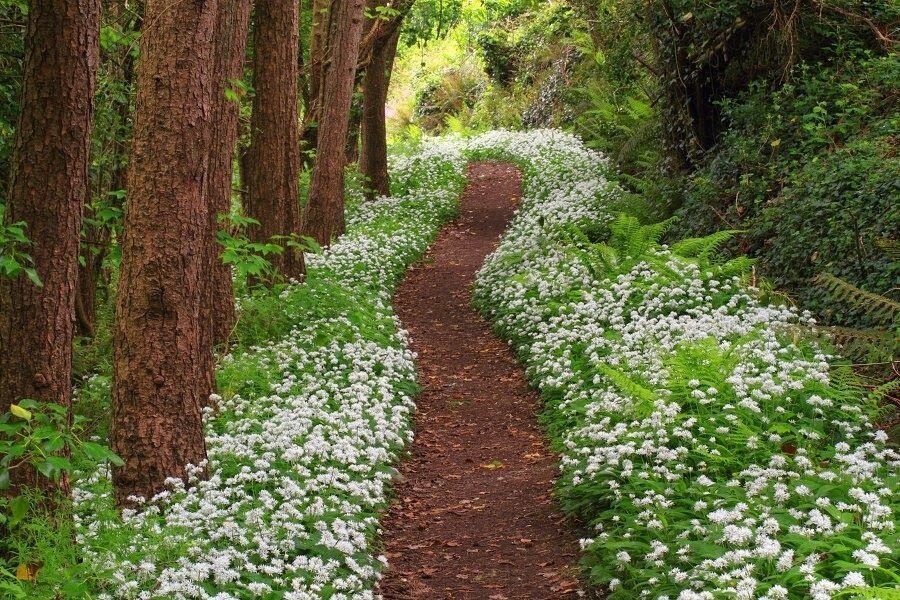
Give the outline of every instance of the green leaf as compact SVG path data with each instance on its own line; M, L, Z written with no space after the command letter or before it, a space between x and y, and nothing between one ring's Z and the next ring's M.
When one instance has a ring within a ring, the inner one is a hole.
M40 461L34 464L37 471L49 479L55 481L59 474L59 470L49 461Z
M61 472L66 471L70 471L74 468L70 460L64 457L60 456L51 456L46 459L53 467Z
M100 444L89 442L85 442L81 444L81 448L85 455L92 460L97 461L108 461L117 466L123 466L124 462L120 457L109 448Z
M9 524L11 527L22 521L23 518L27 515L30 505L29 497L23 496L18 496L9 501L9 507L10 513Z
M19 405L15 404L11 404L10 408L10 412L15 416L26 421L30 421L33 417L32 413L28 410Z

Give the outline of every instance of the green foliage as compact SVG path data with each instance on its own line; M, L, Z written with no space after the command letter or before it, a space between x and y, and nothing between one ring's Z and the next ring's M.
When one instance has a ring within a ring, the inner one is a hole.
M19 111L24 55L24 38L27 3L23 0L0 0L0 205L4 204L2 198L6 189L13 146L14 133Z
M24 250L32 244L25 233L26 225L23 221L4 225L3 216L3 206L0 204L0 277L7 277L14 278L25 274L36 286L42 286L38 273L34 267L32 258Z
M752 84L744 95L722 105L729 125L720 144L694 173L665 182L660 189L680 204L677 235L704 234L725 226L747 229L728 250L740 249L758 257L761 271L802 306L813 311L827 324L868 327L875 322L856 306L839 303L822 287L814 284L813 277L826 271L868 292L888 295L900 276L900 264L887 250L900 236L900 212L894 199L900 192L900 162L893 141L900 129L896 115L897 97L893 92L900 83L900 62L895 57L855 53L833 65L798 65L792 80L773 93L765 81Z
M10 534L0 541L0 589L15 598L32 598L32 587L28 581L41 568L51 575L44 583L64 594L64 598L82 598L87 591L87 582L91 577L78 557L78 549L70 542L74 537L71 500L64 496L49 497L47 490L20 489L14 497L8 494L11 469L33 468L39 477L56 482L62 477L71 478L78 468L106 462L121 466L124 462L105 445L89 439L85 427L86 419L77 413L71 421L68 409L52 402L41 403L25 398L0 417L0 529ZM26 576L23 582L22 571L24 567Z
M558 89L565 78L571 58L569 45L563 42L572 30L573 14L567 1L539 2L533 0L489 1L443 2L445 14L452 14L452 26L438 30L434 27L441 9L441 2L417 2L404 26L406 45L401 54L392 82L392 97L388 104L394 109L394 136L401 138L417 131L408 127L411 123L430 133L483 131L489 129L522 127L524 114L539 115L540 124L531 118L528 125L544 125L559 118L560 105L545 112L541 96L545 89ZM431 26L421 25L425 18L431 18Z
M70 426L68 408L51 402L41 403L25 398L0 417L0 491L8 489L11 469L29 465L43 476L53 481L58 481L61 475L71 473L74 462L84 459L91 463L109 461L120 466L123 462L104 445L82 439L84 419L76 415Z
M884 296L863 290L836 276L823 272L814 278L815 283L825 288L834 299L839 302L852 304L878 321L888 325L893 324L900 316L900 304Z

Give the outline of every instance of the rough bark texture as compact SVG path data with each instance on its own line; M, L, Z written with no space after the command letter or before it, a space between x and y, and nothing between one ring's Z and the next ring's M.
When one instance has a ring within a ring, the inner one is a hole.
M24 221L33 244L28 250L44 286L38 287L24 276L13 279L0 278L0 412L8 412L10 405L25 398L71 406L71 360L76 292L78 246L83 208L87 194L91 120L99 54L100 0L49 0L30 3L27 25L22 107L18 124L5 219L10 223ZM13 491L20 486L46 486L49 482L29 468L14 469L11 478ZM63 492L69 491L65 477L58 483Z
M251 144L246 157L246 213L261 224L250 229L251 238L259 242L268 242L272 236L298 234L301 230L299 194L300 145L298 119L298 98L299 4L292 0L273 0L257 4L254 40L254 86L255 92L251 122ZM304 273L303 254L287 247L283 255L273 259L274 266L286 277L300 279Z
M333 238L343 233L345 228L343 190L344 184L345 150L349 123L349 116L360 41L362 34L365 4L363 0L348 0L335 6L335 25L332 29L333 37L329 43L330 53L330 63L325 76L322 116L319 126L317 153L311 181L306 216L306 233L323 246L329 245Z
M201 371L212 363L204 354L212 350L201 343L200 307L203 297L205 272L204 243L209 230L209 149L212 139L213 54L217 0L198 0L173 4L167 0L149 0L146 5L146 24L140 43L132 156L128 176L128 193L114 336L114 373L111 442L126 464L113 470L116 501L127 505L131 496L149 498L164 489L167 477L187 479L187 464L204 465L206 454L201 412L210 375Z
M249 0L219 0L215 39L213 105L213 141L210 147L209 225L210 230L207 236L208 250L207 260L209 277L206 283L206 299L201 308L206 313L203 318L204 328L204 344L214 346L227 342L235 322L234 298L231 271L220 259L221 249L216 239L218 228L217 216L229 212L231 202L234 153L239 131L239 103L226 97L226 91L233 88L233 81L242 78L249 27L251 5Z
M363 85L363 94L362 141L359 162L361 172L368 180L366 198L371 199L377 196L390 196L390 184L387 159L387 137L385 107L393 65L396 54L400 31L399 25L385 41L374 46L366 72Z

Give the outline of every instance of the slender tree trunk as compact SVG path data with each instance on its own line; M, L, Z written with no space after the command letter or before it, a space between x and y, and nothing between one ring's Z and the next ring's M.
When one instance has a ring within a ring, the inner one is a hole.
M355 91L352 96L347 139L345 151L345 164L351 164L359 162L361 131L361 127L363 115L362 110L362 102L357 99L358 95Z
M29 3L26 35L22 107L18 123L5 217L8 223L25 222L27 234L34 244L28 249L43 285L37 286L24 276L10 279L0 277L0 413L25 398L71 406L71 359L74 323L79 240L83 207L87 197L91 121L99 55L100 0L50 0ZM29 468L17 468L10 474L13 492L23 486L52 488L53 484ZM56 485L63 492L68 493L68 481L64 476Z
M234 296L231 269L220 260L221 250L216 238L218 230L218 215L228 213L231 205L233 168L236 144L239 131L239 103L227 97L226 92L234 88L234 81L242 79L251 10L250 0L219 0L215 40L213 102L213 140L210 153L209 222L207 266L209 276L206 282L206 299L201 308L204 312L204 344L211 347L225 343L229 337L235 322Z
M123 204L123 196L106 196L111 192L118 192L125 189L125 174L129 153L122 140L131 138L130 123L132 112L132 93L134 78L134 56L131 48L116 45L100 54L101 77L115 80L121 87L118 94L108 99L114 108L112 121L107 124L106 133L99 136L102 146L98 151L111 158L107 168L93 172L93 198L102 198L121 209ZM112 242L112 231L108 224L86 222L90 219L96 219L95 208L89 197L87 202L80 255L83 260L79 265L76 307L76 320L78 333L91 337L95 334L98 287L104 279L103 266ZM140 31L140 19L132 16L127 6L128 0L115 0L102 3L103 22L116 24L124 30ZM132 6L131 12L138 10L137 6ZM98 143L98 136L94 136L94 144Z
M312 0L312 19L310 37L310 59L308 67L309 73L308 78L309 100L305 107L301 136L302 162L303 168L309 168L313 165L312 153L317 148L319 124L322 108L324 88L323 84L328 64L328 48L333 12L331 8L332 0Z
M390 196L390 184L387 159L387 135L385 109L391 74L396 54L400 31L399 25L384 42L374 46L364 80L362 134L362 145L359 162L361 171L368 181L366 197L372 199L377 196Z
M334 38L330 41L331 57L324 84L324 98L315 165L313 170L307 207L306 232L320 244L326 246L345 230L344 211L344 183L345 149L349 123L349 116L360 41L363 27L364 0L348 0L339 4L335 17Z
M256 4L256 21L254 39L254 86L255 92L251 122L251 144L248 151L245 172L247 193L245 211L261 224L250 228L252 240L266 243L272 236L298 234L301 230L299 199L300 148L298 118L298 96L299 6L297 0L272 0ZM272 261L285 277L300 279L304 272L302 253L286 247L284 254Z
M116 501L121 505L131 504L131 496L149 498L166 488L166 478L188 479L188 465L205 466L206 452L201 410L207 400L209 375L202 370L212 364L205 354L212 350L201 343L201 311L206 273L203 258L209 227L210 146L212 142L214 47L217 0L199 0L173 3L168 0L149 0L146 5L146 24L140 42L132 157L128 175L128 192L114 335L114 374L111 437L113 448L125 461L125 466L113 470Z

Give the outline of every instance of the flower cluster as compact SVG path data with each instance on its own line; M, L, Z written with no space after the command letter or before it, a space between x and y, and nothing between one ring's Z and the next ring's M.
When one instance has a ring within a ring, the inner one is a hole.
M898 585L898 471L900 456L871 422L876 407L828 351L809 314L764 303L740 276L748 260L716 261L715 238L688 240L669 247L657 243L663 228L642 226L634 219L612 215L623 203L623 192L609 180L607 159L584 148L577 139L554 131L526 133L491 133L469 143L472 155L510 160L521 166L525 177L522 208L496 252L486 260L476 282L476 302L519 352L546 401L545 420L561 457L560 495L565 507L595 528L582 543L591 580L610 589L610 598L699 599L758 599L851 597Z
M284 598L291 600L370 598L385 561L372 547L399 453L412 437L410 421L416 388L413 356L389 304L394 287L409 264L422 254L443 223L455 214L465 161L458 144L425 145L419 155L394 160L394 176L403 195L360 204L350 212L348 233L322 254L310 256L307 282L277 291L277 299L249 296L240 303L246 317L260 301L277 305L291 325L283 338L237 350L220 361L218 376L219 390L206 417L209 478L188 483L172 479L170 489L147 502L143 509L118 515L112 505L110 482L105 468L82 477L75 491L78 544L98 575L99 598L186 599Z

